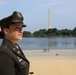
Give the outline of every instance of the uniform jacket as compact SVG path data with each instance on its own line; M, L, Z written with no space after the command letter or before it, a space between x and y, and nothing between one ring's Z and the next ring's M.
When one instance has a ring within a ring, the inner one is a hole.
M28 75L29 71L29 62L24 55L20 47L16 44L16 46L12 43L6 39L3 39L2 46L1 44L0 51L0 75ZM17 45L18 48L16 48Z

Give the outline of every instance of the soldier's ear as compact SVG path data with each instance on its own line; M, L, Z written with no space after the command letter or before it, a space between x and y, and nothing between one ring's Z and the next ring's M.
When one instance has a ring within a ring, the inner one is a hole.
M7 28L3 28L3 30L4 34L8 34L8 29Z

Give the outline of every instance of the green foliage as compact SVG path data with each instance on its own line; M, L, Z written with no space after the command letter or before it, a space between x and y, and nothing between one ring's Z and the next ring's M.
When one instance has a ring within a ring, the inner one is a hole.
M34 37L46 37L46 29L41 29L38 31L36 31L33 33Z
M73 35L76 36L76 26L73 30Z
M23 33L23 37L31 37L31 32L27 31L24 31Z
M65 29L59 30L56 29L58 28L52 28L51 30L51 28L47 30L45 29L40 29L39 31L35 31L32 35L32 33L28 31L24 31L23 33L23 37L45 37L58 36L76 36L76 27L72 30Z
M69 35L69 33L68 29L62 29L61 32L62 35L65 36Z
M52 29L48 29L46 33L48 37L49 36L56 36L57 30L58 29L54 28Z

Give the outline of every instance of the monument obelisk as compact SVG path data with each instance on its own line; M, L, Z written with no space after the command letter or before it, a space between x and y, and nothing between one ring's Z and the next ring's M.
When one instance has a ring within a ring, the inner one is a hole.
M52 28L51 27L51 13L49 8L48 10L48 29Z

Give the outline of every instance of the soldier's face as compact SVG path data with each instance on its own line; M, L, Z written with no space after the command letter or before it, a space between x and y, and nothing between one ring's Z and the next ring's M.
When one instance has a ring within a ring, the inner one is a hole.
M23 32L22 31L22 25L16 24L17 25L13 24L15 25L10 25L10 27L8 28L3 29L5 30L5 34L8 39L12 41L16 42L22 39Z

